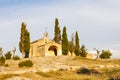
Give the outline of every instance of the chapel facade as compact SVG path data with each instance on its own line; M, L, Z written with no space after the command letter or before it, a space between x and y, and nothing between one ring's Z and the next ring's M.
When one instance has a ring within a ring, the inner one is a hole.
M36 57L49 56L57 56L62 55L62 49L61 44L59 44L51 40L50 39L47 32L45 34L44 32L44 37L38 40L34 41L30 43L30 50L29 57Z

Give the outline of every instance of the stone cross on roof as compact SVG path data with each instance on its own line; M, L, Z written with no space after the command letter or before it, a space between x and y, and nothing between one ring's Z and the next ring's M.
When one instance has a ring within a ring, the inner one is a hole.
M48 38L49 37L47 32L44 33L44 38Z

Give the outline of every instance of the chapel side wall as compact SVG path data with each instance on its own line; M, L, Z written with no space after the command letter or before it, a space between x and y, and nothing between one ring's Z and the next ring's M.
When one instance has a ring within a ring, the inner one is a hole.
M37 45L35 43L33 49L32 57L37 57L38 56L38 52Z
M32 57L33 52L32 49L33 51L32 47L30 47L29 58Z
M45 48L45 56L49 56L48 48L49 48L48 44L46 44L44 50Z
M38 56L43 57L41 56L45 56L45 46L41 46L43 47L39 47L38 50Z
M38 56L38 52L37 45L37 41L36 43L30 44L30 52L29 57L34 57Z
M29 57L33 57L34 51L34 44L30 44L30 48Z

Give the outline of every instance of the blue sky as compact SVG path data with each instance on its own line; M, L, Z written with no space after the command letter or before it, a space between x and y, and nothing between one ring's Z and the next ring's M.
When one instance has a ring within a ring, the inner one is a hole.
M58 18L59 20L61 31L65 25L66 26L69 40L73 32L77 31L79 32L80 44L80 45L85 44L88 50L88 51L92 52L93 48L104 49L109 49L112 51L113 55L112 57L116 57L120 58L120 38L119 34L120 30L120 0L0 0L0 37L1 35L0 42L0 47L2 47L4 51L5 52L14 48L14 45L17 49L17 53L21 53L19 51L18 45L19 41L21 24L23 21L26 22L28 30L30 31L31 35L31 41L38 39L43 37L43 34L47 28L50 38L53 39L54 33L54 22L55 18Z

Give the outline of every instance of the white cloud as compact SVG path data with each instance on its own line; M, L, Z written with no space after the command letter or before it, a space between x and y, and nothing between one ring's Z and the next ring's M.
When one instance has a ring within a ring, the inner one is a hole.
M120 58L120 50L110 50L112 53L112 58L117 58L115 57Z
M120 43L116 44L111 45L114 47L120 47Z

